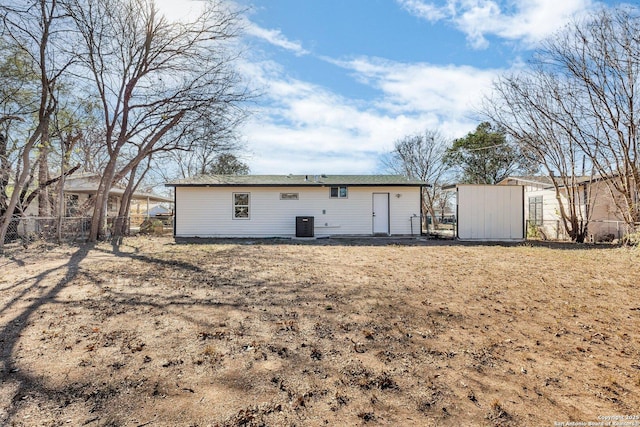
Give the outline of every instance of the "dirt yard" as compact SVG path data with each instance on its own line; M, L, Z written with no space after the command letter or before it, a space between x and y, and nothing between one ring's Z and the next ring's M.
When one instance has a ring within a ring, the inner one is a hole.
M605 246L471 245L409 240L400 243L388 240L248 241L222 241L211 244L175 244L171 238L130 238L117 248L110 245L13 248L0 261L0 426L317 426L328 425L557 426L574 422L640 426L640 250Z

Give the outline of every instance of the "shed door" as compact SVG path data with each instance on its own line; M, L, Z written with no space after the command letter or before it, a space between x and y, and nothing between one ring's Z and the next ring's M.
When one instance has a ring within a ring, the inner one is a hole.
M460 185L457 190L458 238L462 240L520 240L524 238L523 224L524 220L524 192L522 186L468 185Z
M373 193L373 234L389 234L389 193Z

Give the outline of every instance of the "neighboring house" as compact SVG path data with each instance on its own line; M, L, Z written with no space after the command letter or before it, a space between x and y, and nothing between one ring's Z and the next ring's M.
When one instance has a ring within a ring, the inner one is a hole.
M175 237L288 237L367 236L378 235L391 236L420 234L421 188L427 184L421 181L393 175L253 175L239 176L223 175L202 176L172 182L165 185L175 188L175 212L174 233Z
M93 173L78 173L70 176L65 179L64 191L65 201L65 217L73 217L90 216L93 211L93 205L92 200L97 192L100 180L100 175ZM130 214L133 215L137 214L145 216L154 208L164 206L166 211L173 202L173 198L145 192L135 192L132 197L130 209ZM122 198L124 191L124 186L115 186L110 190L107 208L107 217L114 217L118 215L119 209L122 203ZM27 216L38 216L38 205L36 198L23 213ZM51 191L56 191L54 187Z
M92 199L97 192L101 177L97 174L91 173L84 173L80 174L75 174L66 178L64 188L66 203L66 216L83 216L90 215L92 211ZM130 214L147 215L150 210L161 205L169 205L173 202L172 198L166 197L151 193L141 192L137 191L132 196L130 210ZM122 197L125 190L123 186L115 186L110 190L107 206L107 217L113 217L117 216L122 202Z
M70 235L83 235L88 232L90 221L87 217L91 216L93 212L93 199L96 195L100 180L100 175L91 173L82 173L72 175L66 178L64 187L65 207L65 217L67 217L63 223L63 233ZM148 217L156 213L165 214L164 219L171 214L171 210L165 207L173 204L173 198L166 197L155 194L143 192L135 192L132 197L128 226L133 230ZM44 235L55 231L55 218L39 218L37 198L24 211L24 217L16 221L14 230L10 238L16 238L34 233ZM107 209L107 220L110 224L118 214L121 205L124 188L119 185L110 190Z
M566 240L568 237L563 227L560 214L559 203L551 177L541 176L510 176L496 185L523 185L525 190L525 220L529 237L533 237L537 233L540 237L549 239ZM612 240L623 237L626 232L626 228L623 218L617 214L617 208L615 202L605 181L606 178L582 176L575 179L575 184L578 188L579 200L579 211L585 219L590 211L590 217L588 225L588 239L592 241ZM560 199L565 206L567 205L566 190L560 184Z

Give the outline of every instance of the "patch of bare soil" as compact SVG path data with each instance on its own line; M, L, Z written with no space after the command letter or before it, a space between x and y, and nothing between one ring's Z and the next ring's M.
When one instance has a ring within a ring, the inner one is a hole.
M218 426L437 425L526 426L573 422L597 422L613 415L632 419L640 414L640 251L615 247L439 244L428 241L221 241L210 244L177 244L166 238L129 238L119 248L107 244L17 249L0 260L0 424L20 426Z

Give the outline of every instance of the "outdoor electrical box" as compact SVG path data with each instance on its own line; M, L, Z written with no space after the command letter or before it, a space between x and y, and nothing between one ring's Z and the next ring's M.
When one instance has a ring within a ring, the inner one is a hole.
M310 216L296 216L296 237L314 237L314 217Z

